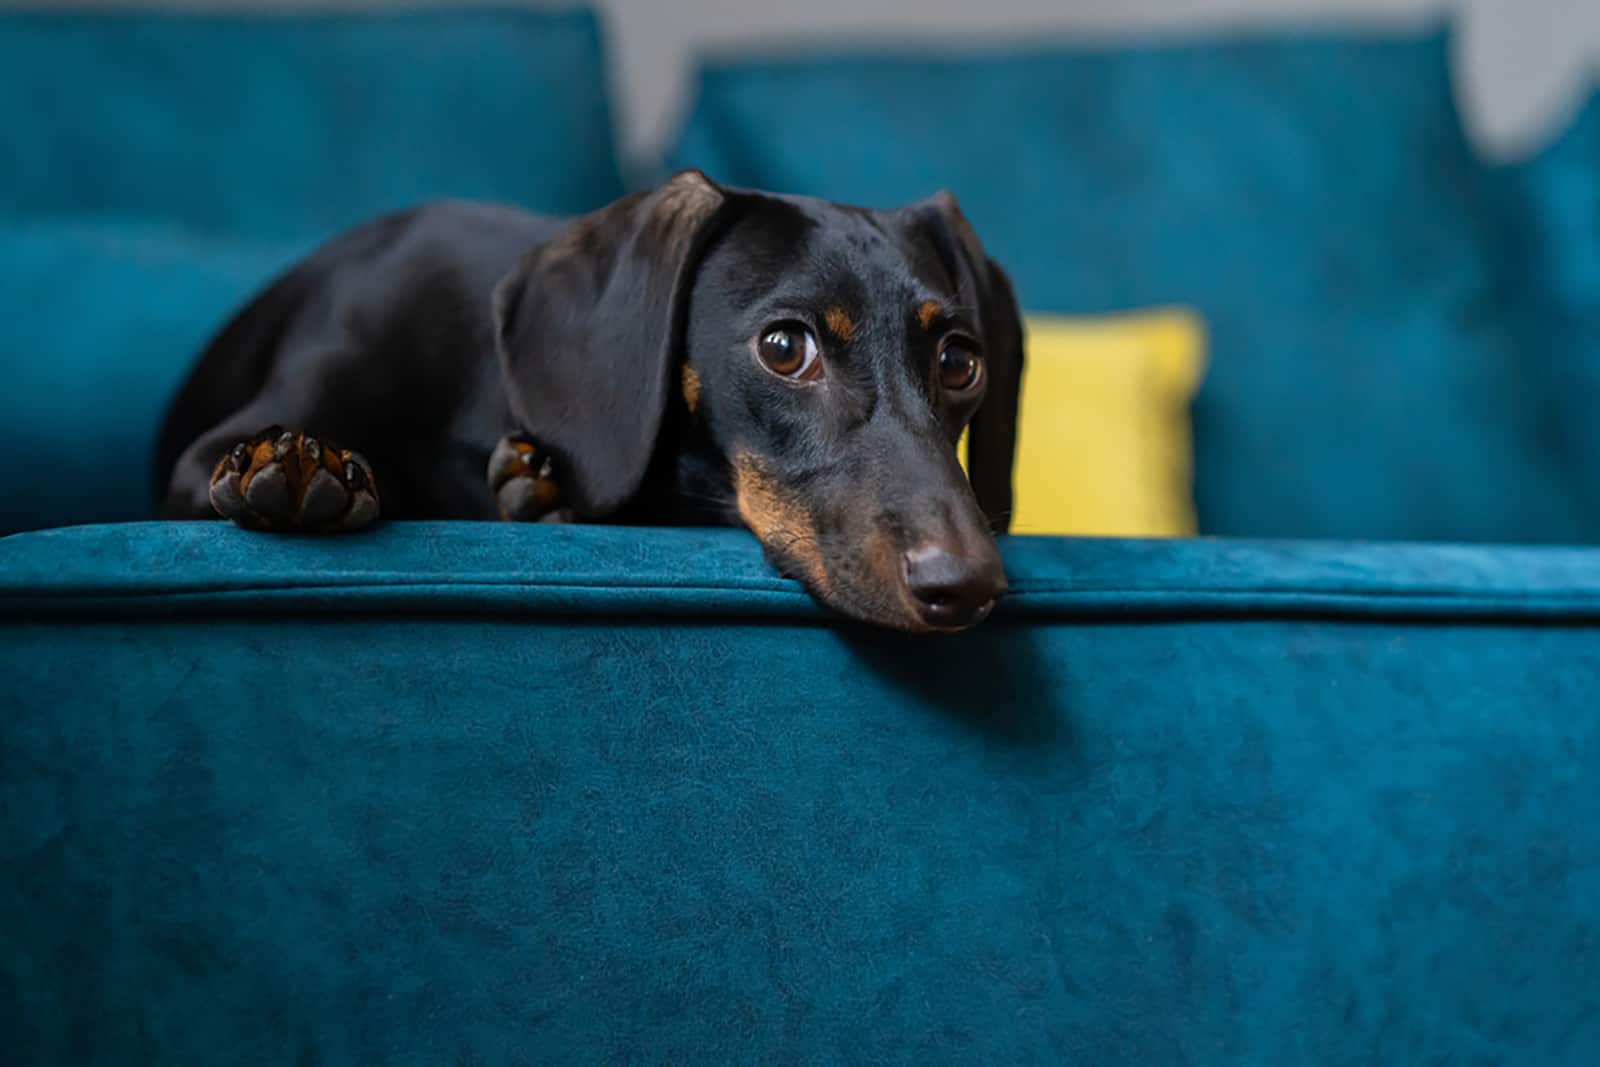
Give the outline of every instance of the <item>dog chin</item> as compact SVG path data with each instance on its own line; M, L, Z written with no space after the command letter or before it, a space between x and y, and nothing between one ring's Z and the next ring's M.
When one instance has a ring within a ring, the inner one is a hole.
M780 548L762 543L769 564L783 577L798 582L811 598L833 613L883 629L916 634L961 633L984 621L990 613L986 610L971 621L958 626L933 625L924 619L904 587L878 580L843 561L817 558L802 562Z
M939 626L928 623L916 608L907 591L864 582L860 579L829 581L826 589L799 569L779 567L780 573L800 583L809 595L826 609L834 613L878 628L913 634L958 633L970 628L987 617L987 613L962 626Z
M826 607L871 625L910 634L954 634L964 632L979 624L988 617L989 611L985 611L970 622L959 625L945 626L932 624L925 620L906 597L901 597L894 607L886 609L878 604L868 606L837 602L818 598Z

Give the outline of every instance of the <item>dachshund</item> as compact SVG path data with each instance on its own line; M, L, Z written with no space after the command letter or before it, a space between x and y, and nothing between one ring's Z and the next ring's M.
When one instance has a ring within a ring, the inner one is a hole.
M168 410L155 455L164 518L222 517L254 530L356 531L379 518L743 525L757 537L770 563L835 612L881 626L917 632L962 630L984 619L1008 587L994 536L1008 525L1022 355L1022 328L1014 291L948 193L886 211L720 186L696 170L572 220L486 203L440 201L374 220L331 240L254 297L211 341ZM956 454L962 432L969 433L967 473Z

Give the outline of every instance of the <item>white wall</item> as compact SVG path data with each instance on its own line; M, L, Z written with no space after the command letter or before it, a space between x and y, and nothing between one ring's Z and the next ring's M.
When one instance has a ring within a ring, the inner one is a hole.
M911 35L933 41L995 41L1040 34L1105 38L1125 34L1186 34L1230 27L1312 22L1363 22L1412 24L1447 10L1458 10L1457 79L1460 104L1472 135L1492 154L1508 158L1533 149L1562 124L1596 80L1600 65L1600 0L592 0L605 13L615 61L614 86L625 146L631 153L644 153L671 136L684 105L692 56L701 49L736 50L742 45L797 39L815 42L872 38L899 42ZM274 9L293 7L379 8L391 0L187 0L67 0L78 5ZM400 0L407 4L474 2L470 0ZM21 0L20 6L53 6L50 0Z
M1186 34L1236 26L1349 21L1412 24L1451 9L1458 11L1458 91L1464 115L1475 138L1492 153L1504 156L1526 151L1569 116L1600 67L1600 0L1277 0L777 0L597 0L608 16L612 43L619 60L615 74L627 143L637 150L668 136L685 101L687 60L697 49L737 50L740 44L798 37L817 42L866 36L899 42L909 34L937 40L995 40L1042 33L1103 38L1130 33Z

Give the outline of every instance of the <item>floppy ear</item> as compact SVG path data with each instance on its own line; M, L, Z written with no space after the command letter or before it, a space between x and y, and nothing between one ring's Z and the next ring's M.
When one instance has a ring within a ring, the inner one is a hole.
M988 381L983 402L970 422L967 454L969 478L980 505L995 532L1004 532L1009 528L1013 506L1012 472L1016 440L1019 397L1023 366L1023 332L1020 312L1009 277L987 256L953 196L941 192L911 208L925 225L958 287L958 300L977 309L983 343Z
M520 428L552 454L566 501L581 519L604 518L637 493L650 461L669 394L669 383L697 255L726 196L699 171L683 171L656 190L630 195L579 219L557 237L532 251L494 289L493 310L497 348L513 414Z

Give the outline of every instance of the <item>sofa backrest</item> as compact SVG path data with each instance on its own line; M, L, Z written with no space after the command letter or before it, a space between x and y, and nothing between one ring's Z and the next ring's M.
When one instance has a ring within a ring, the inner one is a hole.
M0 213L23 217L158 217L229 234L323 234L380 213L444 195L498 199L553 213L581 212L614 198L620 192L598 24L588 11L421 10L395 13L185 14L152 12L0 15Z
M507 9L388 13L229 15L132 13L0 14L0 302L0 353L9 371L0 410L0 468L8 472L0 502L0 533L49 525L153 518L151 454L165 406L204 344L231 312L290 262L341 228L393 209L448 195L503 200L548 213L584 212L620 195L598 24L588 12Z
M1486 177L1486 195L1493 208L1498 264L1523 349L1529 353L1528 372L1539 376L1556 402L1552 431L1572 463L1579 497L1591 524L1600 525L1600 334L1600 91L1595 91L1565 131L1530 158L1494 167Z
M992 254L1011 272L1022 302L1032 311L1095 312L1178 302L1198 308L1210 328L1210 370L1195 407L1197 505L1202 532L1235 535L1526 541L1600 540L1600 523L1585 521L1560 443L1547 430L1551 402L1508 318L1473 181L1481 167L1466 142L1452 98L1447 34L1436 30L1410 37L1337 32L1134 46L1035 45L1024 50L803 52L709 63L669 166L700 166L716 179L881 206L912 200L945 186L955 193Z

